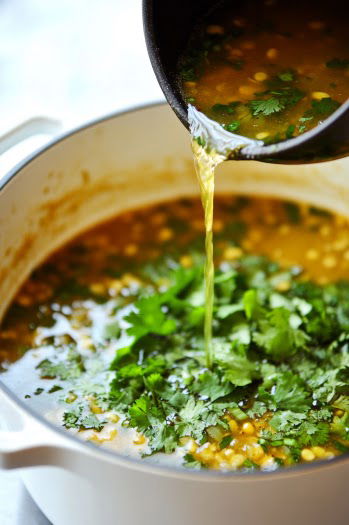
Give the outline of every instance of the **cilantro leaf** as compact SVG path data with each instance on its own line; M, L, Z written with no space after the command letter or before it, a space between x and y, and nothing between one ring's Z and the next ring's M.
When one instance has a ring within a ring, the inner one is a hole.
M48 379L52 379L57 378L63 380L70 380L75 379L81 376L84 370L84 366L81 357L79 353L72 349L70 349L66 358L60 361L54 362L48 359L44 359L35 367L40 370L40 374L41 378Z
M321 116L328 115L334 112L340 105L340 103L336 101L329 97L327 98L322 98L321 100L317 101L316 100L312 101L312 110L313 115L317 116Z
M297 328L293 328L291 324L291 312L285 308L280 307L274 309L268 313L266 317L259 322L259 331L253 334L253 339L257 345L261 348L276 361L281 361L295 354L298 348L304 347L309 338L303 330Z
M249 102L249 106L251 110L253 116L257 116L261 115L268 116L273 114L278 113L285 109L286 105L280 98L272 97L268 98L270 99L260 100L253 100Z
M210 401L214 401L229 394L233 391L233 385L226 381L223 381L217 373L209 371L206 371L198 377L197 381L193 387L193 391L197 393L201 396L207 397Z
M204 464L199 461L200 460L195 459L193 455L188 453L183 457L184 461L183 465L188 468L194 469L198 469L205 468Z
M289 70L282 72L277 75L277 78L283 82L292 82L294 79L295 78L294 73L292 70Z
M305 388L300 378L289 371L287 371L277 375L273 386L267 391L263 385L259 387L258 391L259 395L259 399L265 402L269 410L287 410L297 412L301 412L306 410L311 406L312 400L309 393Z
M176 323L174 319L168 319L162 309L162 301L160 296L150 296L139 300L135 305L137 312L132 312L124 319L132 325L127 329L128 335L133 335L137 339L151 333L161 335L167 335L172 333L176 328Z
M75 428L79 430L83 430L92 429L98 432L102 430L106 423L106 421L102 421L98 419L96 415L92 413L85 413L82 406L77 406L79 407L74 408L69 411L65 411L63 415L63 424L67 429Z

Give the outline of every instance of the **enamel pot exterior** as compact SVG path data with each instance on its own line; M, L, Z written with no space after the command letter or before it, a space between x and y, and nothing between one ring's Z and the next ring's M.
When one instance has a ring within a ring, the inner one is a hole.
M54 525L132 524L137 525L211 525L219 522L237 525L276 525L280 523L284 525L311 525L346 524L349 511L349 500L346 496L349 471L349 458L344 456L329 462L271 473L243 475L173 470L128 459L80 441L47 422L39 415L25 408L24 400L19 399L3 385L0 390L0 467L5 468L18 468L31 495ZM4 315L8 305L20 285L35 266L54 250L79 232L126 209L180 196L198 195L187 133L168 107L161 105L143 108L107 118L82 128L60 139L22 164L3 181L0 190L0 316ZM307 166L272 166L250 162L238 163L228 162L217 171L217 191L272 195L302 200L349 215L349 193L348 160L341 160L330 163Z

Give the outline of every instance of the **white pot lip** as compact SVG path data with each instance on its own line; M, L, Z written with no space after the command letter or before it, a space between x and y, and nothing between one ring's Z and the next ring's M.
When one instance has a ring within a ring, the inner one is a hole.
M147 463L141 459L129 457L85 441L79 438L47 420L44 416L29 407L10 389L2 382L0 374L0 390L24 411L52 431L73 444L78 445L91 455L95 455L99 459L135 470L168 477L181 478L188 481L217 482L261 481L307 474L313 471L318 471L325 469L334 468L340 463L349 462L349 453L342 454L330 460L319 460L313 463L297 465L293 467L280 468L273 471L260 471L248 473L234 472L224 472L209 470L186 470L182 467L171 467L159 464ZM122 110L113 112L101 117L94 119L56 137L21 161L0 180L0 195L9 182L17 176L24 168L51 148L84 130L125 115L139 112L143 110L168 106L166 102L161 101L132 106ZM53 442L52 447L56 446Z

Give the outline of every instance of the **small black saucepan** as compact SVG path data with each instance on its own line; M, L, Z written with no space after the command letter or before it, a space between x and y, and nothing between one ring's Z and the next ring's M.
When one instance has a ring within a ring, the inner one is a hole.
M179 90L176 73L178 61L186 46L193 29L200 19L207 16L211 11L224 2L215 0L177 0L173 2L161 0L143 0L143 15L145 36L149 55L155 74L168 102L184 125L189 128L187 106L182 97ZM331 116L318 126L300 136L272 145L267 146L261 145L260 141L256 141L247 147L240 150L239 159L256 160L284 163L306 163L343 157L349 155L349 99L337 109ZM336 9L340 16L348 17L349 7L347 0L333 0L330 4L331 10ZM302 3L298 3L293 7L299 11L302 17ZM243 2L235 0L237 11ZM289 0L279 0L278 5L285 1ZM252 2L258 2L258 0L244 0Z

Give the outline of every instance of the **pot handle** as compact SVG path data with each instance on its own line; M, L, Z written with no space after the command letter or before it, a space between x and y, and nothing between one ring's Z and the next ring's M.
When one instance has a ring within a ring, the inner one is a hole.
M78 446L71 443L38 421L23 409L2 390L0 390L0 469L12 469L48 465L52 465L66 467L71 463L71 457L72 451L75 455Z
M0 155L26 139L35 135L55 135L60 132L63 124L59 121L48 117L34 117L27 120L0 136Z

